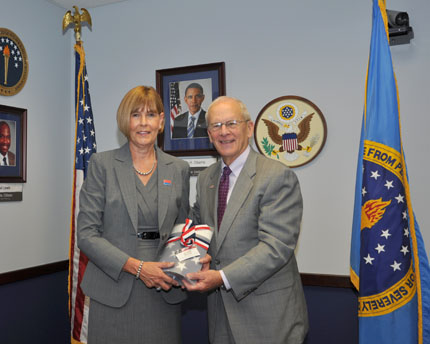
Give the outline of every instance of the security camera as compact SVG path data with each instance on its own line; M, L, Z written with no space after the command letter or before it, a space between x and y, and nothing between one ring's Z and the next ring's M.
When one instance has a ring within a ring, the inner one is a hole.
M414 36L413 30L411 26L409 26L409 16L407 12L390 10L387 10L388 26L389 35L390 41L390 46L397 45L406 44L410 43L410 41Z
M407 12L395 11L391 10L387 10L388 23L390 27L397 26L409 26L409 17Z

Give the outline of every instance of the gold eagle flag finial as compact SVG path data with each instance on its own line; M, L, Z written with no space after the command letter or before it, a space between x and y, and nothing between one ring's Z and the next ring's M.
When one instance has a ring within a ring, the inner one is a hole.
M83 22L87 22L90 29L92 28L92 24L91 17L89 13L85 8L81 8L82 12L83 13L79 13L79 10L77 6L73 6L74 10L75 11L73 15L72 14L70 10L66 12L66 13L63 18L62 25L63 33L65 32L68 27L72 24L74 24L74 29L76 42L80 42L81 40L81 23Z

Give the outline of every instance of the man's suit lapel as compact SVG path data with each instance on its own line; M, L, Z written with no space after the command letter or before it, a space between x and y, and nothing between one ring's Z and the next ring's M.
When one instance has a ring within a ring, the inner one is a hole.
M8 158L10 167L11 166L15 166L15 154L11 153L13 152L8 152Z
M115 156L115 167L114 167L122 196L135 231L137 234L138 222L138 209L136 191L135 177L133 168L132 163L131 154L129 149L129 145L130 144L126 143L118 150Z
M223 218L220 229L219 227L216 243L217 243L217 251L218 251L231 227L233 222L248 196L253 186L253 179L256 173L256 164L257 154L251 149L248 157L231 193Z
M202 109L200 113L198 121L197 120L196 130L198 129L203 130L201 129L206 130L206 118L205 120L206 111L205 111Z
M164 228L163 226L166 216L168 208L169 201L174 185L172 184L178 181L173 180L174 176L174 172L172 166L172 162L167 159L167 155L163 152L160 149L156 148L158 164L157 168L158 170L158 222L161 234L165 232L169 235L171 228Z

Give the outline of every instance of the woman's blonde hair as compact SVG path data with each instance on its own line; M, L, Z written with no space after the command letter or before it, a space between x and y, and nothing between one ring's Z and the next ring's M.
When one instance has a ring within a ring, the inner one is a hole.
M117 113L117 124L120 131L129 139L130 121L130 117L132 113L136 111L143 106L147 106L152 111L159 114L164 112L164 107L161 98L154 88L149 86L138 86L128 91L122 100L118 108ZM162 132L164 128L164 118L162 125L160 132Z

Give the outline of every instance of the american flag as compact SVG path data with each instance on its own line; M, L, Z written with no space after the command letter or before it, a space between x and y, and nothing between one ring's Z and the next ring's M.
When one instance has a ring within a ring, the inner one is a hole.
M78 250L76 227L79 210L79 195L82 184L86 176L89 161L93 152L96 152L96 145L95 130L90 97L88 79L85 62L85 53L82 44L78 43L75 46L76 67L75 90L76 129L75 136L75 162L73 186L72 206L70 240L69 265L69 313L71 324L71 344L83 343L87 343L88 315L89 307L84 295L80 287L80 285L88 260L86 256Z
M206 255L213 233L213 229L205 224L191 226L192 222L190 219L186 219L186 224L178 224L174 226L160 256L159 261L175 261L175 266L165 270L166 274L177 280L182 286L182 279L186 279L185 275L190 272L195 272L200 270L202 265L199 260ZM187 279L190 284L192 282Z
M170 92L170 112L171 126L170 124L171 133L173 132L174 120L181 112L182 111L181 106L181 104L179 92L179 82L173 82L169 84Z

